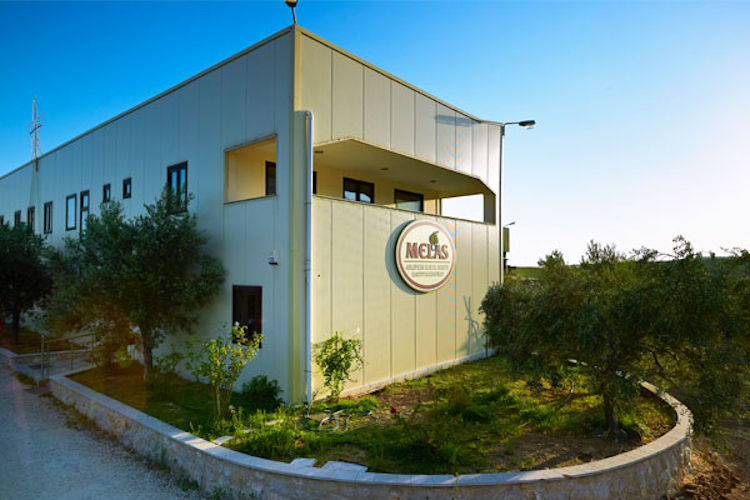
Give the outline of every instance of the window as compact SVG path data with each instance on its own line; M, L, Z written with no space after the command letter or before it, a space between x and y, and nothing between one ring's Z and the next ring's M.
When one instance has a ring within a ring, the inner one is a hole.
M35 208L36 207L32 206L27 208L27 226L28 224L30 230L33 231L35 230Z
M313 194L317 194L317 172L315 171L313 171L313 178L312 183L313 181L312 192Z
M105 203L111 201L111 186L109 183L105 184L104 183L103 190L102 199L102 203Z
M247 326L246 334L249 339L258 334L262 334L262 287L256 286L243 286L233 285L233 306L232 323L239 323L240 326Z
M122 197L123 199L127 199L131 198L132 194L132 180L130 177L123 180L122 193Z
M347 178L343 178L343 189L344 191L343 196L345 200L358 201L368 203L374 203L374 184L368 182Z
M14 213L14 225L16 226L20 224L21 222L21 211L19 210Z
M266 172L266 196L272 195L276 195L276 162L267 161L265 162Z
M52 209L53 205L52 201L44 203L44 209L43 218L44 226L43 230L45 234L50 234L52 231Z
M85 231L86 227L86 220L89 214L89 210L90 200L89 191L85 190L80 193L80 223L79 227L81 232Z
M182 163L171 166L167 168L167 185L172 192L176 194L179 205L179 211L183 211L187 210L187 162L182 162Z
M422 194L414 193L397 189L394 192L394 199L396 208L407 210L423 212L424 210L424 199Z
M0 226L4 225L5 221L4 220L4 216L0 215Z
M66 230L72 230L76 228L76 207L77 195L73 194L66 197Z

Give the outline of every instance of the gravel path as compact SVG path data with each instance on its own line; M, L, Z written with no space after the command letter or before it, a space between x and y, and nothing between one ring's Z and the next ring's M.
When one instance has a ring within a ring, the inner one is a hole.
M152 499L201 498L196 491L183 491L166 472L149 468L144 461L115 442L83 427L67 412L54 404L51 398L30 394L6 368L0 368L0 499Z

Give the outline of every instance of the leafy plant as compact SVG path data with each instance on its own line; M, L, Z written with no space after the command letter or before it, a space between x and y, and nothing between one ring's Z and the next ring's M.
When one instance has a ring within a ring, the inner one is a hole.
M622 424L633 408L641 379L660 380L685 397L695 415L697 428L710 429L720 415L733 412L748 391L750 343L750 254L739 249L727 258L703 257L683 237L677 237L672 255L663 255L653 250L641 249L628 256L618 253L614 247L591 242L585 256L578 266L567 265L558 251L540 261L541 271L536 280L508 280L505 285L491 288L482 304L487 332L495 349L534 380L541 374L549 379L568 370L570 359L578 360L592 391L601 397L605 425L612 438L622 434Z
M264 375L259 375L252 378L250 381L243 384L240 394L234 398L248 410L262 410L268 412L276 410L283 404L283 400L280 396L283 391L276 380L270 380Z
M52 284L50 272L44 257L46 247L43 238L39 235L35 234L31 228L25 224L18 224L12 227L8 224L2 223L0 227L0 329L4 329L5 325L3 319L5 314L9 314L11 318L11 339L17 343L20 326L20 316L50 292Z
M224 270L220 262L202 251L208 237L198 230L196 216L183 209L179 195L166 188L154 204L145 205L145 213L127 221L119 203L108 203L102 206L100 215L89 215L86 230L79 239L67 239L64 251L59 254L60 275L55 284L56 292L47 316L48 322L97 330L99 336L106 336L112 325L115 332L138 331L143 355L145 380L153 366L152 353L166 333L189 332L201 307L214 296L224 278Z
M255 335L249 340L246 335L247 327L236 324L232 327L230 339L218 338L211 339L202 343L198 352L192 350L188 351L186 366L197 380L206 380L213 388L215 416L218 420L224 416L223 410L228 404L233 393L234 387L245 365L255 357L263 337L262 335Z
M325 387L329 389L332 399L337 400L342 392L345 382L353 380L350 376L351 371L361 368L364 362L362 355L362 340L357 338L345 339L340 332L335 332L331 337L315 345L315 362L322 370Z

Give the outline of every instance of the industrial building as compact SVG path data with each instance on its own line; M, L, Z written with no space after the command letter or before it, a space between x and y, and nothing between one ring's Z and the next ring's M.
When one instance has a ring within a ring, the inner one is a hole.
M500 193L502 124L484 121L438 99L295 25L287 28L62 145L0 178L0 216L9 223L28 222L54 246L85 229L85 216L98 213L101 202L112 200L121 203L127 216L135 216L156 199L167 181L194 194L189 210L197 214L199 226L211 238L206 250L222 260L228 275L219 295L203 313L195 329L203 338L216 334L222 324L238 321L264 333L265 339L257 358L247 366L241 382L261 373L279 381L288 402L309 399L323 383L312 360L313 346L336 331L363 339L364 364L347 390L359 391L485 354L479 306L489 285L501 279ZM460 220L441 215L442 199L465 195L483 195L483 221ZM162 350L184 342L184 338L167 335Z

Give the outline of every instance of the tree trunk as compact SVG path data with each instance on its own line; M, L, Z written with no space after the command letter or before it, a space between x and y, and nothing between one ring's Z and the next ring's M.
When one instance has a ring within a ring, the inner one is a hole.
M220 420L222 417L221 398L220 395L220 388L216 385L214 389L215 395L216 414L217 420Z
M144 381L148 379L153 367L153 340L150 328L141 326L141 338L143 351Z
M614 410L613 405L610 394L607 390L602 391L604 411L605 424L609 432L610 438L617 439L617 424L614 415Z
M12 314L11 337L14 344L18 342L20 327L20 311L14 310Z

